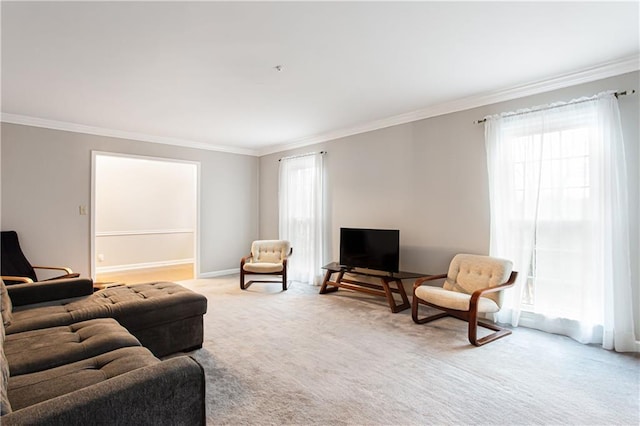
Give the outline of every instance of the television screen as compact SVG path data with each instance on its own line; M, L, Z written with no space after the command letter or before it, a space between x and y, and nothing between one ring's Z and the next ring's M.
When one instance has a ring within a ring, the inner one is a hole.
M340 264L349 267L359 267L390 272L399 272L399 230L371 229L347 228L341 228L340 233Z

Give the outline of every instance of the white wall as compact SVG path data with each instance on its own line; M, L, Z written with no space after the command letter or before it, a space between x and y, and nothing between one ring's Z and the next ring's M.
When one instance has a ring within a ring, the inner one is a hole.
M79 215L78 206L89 206L91 197L91 150L201 162L200 219L199 239L200 245L200 273L214 273L238 268L240 259L257 235L257 161L255 157L62 131L2 123L2 153L1 156L2 230L17 230L26 255L34 263L67 265L86 276L90 273L90 215Z
M274 238L278 237L278 159L283 156L313 151L326 150L330 212L329 223L332 234L332 260L338 260L339 227L375 227L400 229L401 248L400 269L428 273L445 273L451 257L458 252L487 254L489 250L489 207L486 156L484 144L484 126L472 123L486 115L591 95L606 90L640 90L640 72L634 72L615 77L542 94L445 115L266 156L260 158L260 238ZM638 124L640 93L619 99L627 153L630 187L629 191L632 247L632 273L635 309L636 329L640 337L640 291L638 263L640 257L639 204L639 139Z
M97 271L124 269L137 266L156 266L180 263L195 262L194 233L196 228L197 190L197 164L193 163L159 160L143 157L131 157L107 155L97 153L94 162L95 196L95 251Z

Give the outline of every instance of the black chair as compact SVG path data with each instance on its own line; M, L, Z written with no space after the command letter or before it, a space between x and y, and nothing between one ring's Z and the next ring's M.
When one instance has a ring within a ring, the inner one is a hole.
M0 237L1 246L0 251L1 273L3 281L8 285L22 283L28 283L40 281L35 273L35 269L43 269L64 271L66 274L46 279L42 281L79 277L80 273L74 273L69 267L47 266L36 266L31 264L25 256L20 247L18 237L16 231L2 231Z

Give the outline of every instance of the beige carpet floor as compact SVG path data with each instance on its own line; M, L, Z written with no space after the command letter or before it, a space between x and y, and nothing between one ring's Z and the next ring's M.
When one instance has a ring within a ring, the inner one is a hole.
M318 288L292 282L289 291L282 292L278 284L254 284L246 292L239 289L237 276L212 279L184 281L184 285L207 296L209 303L205 321L205 340L203 348L190 354L205 367L207 384L207 423L213 425L379 425L472 424L513 425L517 424L636 425L640 424L640 358L579 344L568 338L523 328L516 329L512 335L480 348L472 347L466 339L466 323L450 318L425 325L413 324L409 310L393 315L382 299L344 290L329 295L318 295Z

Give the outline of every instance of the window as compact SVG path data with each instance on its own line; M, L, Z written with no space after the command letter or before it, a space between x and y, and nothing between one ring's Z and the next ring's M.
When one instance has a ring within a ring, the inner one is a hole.
M538 208L523 215L524 220L536 220L531 262L522 300L523 310L571 319L580 319L580 306L575 301L581 294L581 283L586 279L581 262L589 256L588 250L591 245L590 182L589 128L581 126L514 138L513 177L514 198L524 210L524 194L527 181L539 178ZM602 321L601 309L593 309L591 317L599 325Z
M518 326L522 310L530 313L523 317L527 325L556 333L565 334L585 343L602 343L604 347L622 351L633 350L635 343L631 305L629 246L629 228L625 158L617 100L612 92L563 104L558 104L488 118L485 126L491 210L491 255L512 259L519 276L515 288L509 291L502 309L498 314L498 320Z
M325 227L323 173L323 153L318 153L280 159L279 205L279 228L280 238L290 241L294 251L290 261L288 275L292 280L316 284L320 283L321 273L324 257L324 237Z

